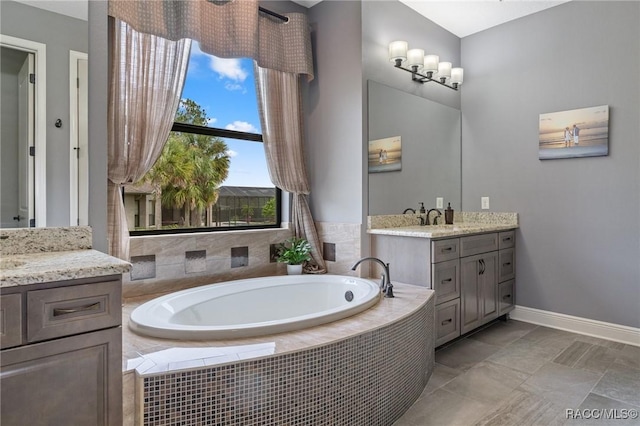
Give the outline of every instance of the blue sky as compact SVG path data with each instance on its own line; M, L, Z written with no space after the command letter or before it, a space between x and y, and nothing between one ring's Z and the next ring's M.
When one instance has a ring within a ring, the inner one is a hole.
M201 106L210 120L208 126L261 134L253 72L253 61L249 59L223 59L201 52L198 42L193 41L187 76L181 97L193 100ZM229 177L223 184L229 186L250 186L273 187L267 171L263 145L258 142L240 141L225 138L231 157Z

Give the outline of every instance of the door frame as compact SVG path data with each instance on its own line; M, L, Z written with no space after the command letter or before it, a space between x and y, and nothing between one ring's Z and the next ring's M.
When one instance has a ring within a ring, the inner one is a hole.
M79 138L79 124L78 81L78 64L80 60L88 60L88 53L69 50L69 57L70 117L70 190L70 226L88 225L88 143L84 144ZM88 80L84 83L88 84Z
M36 154L34 158L34 173L35 223L36 227L46 227L46 211L47 198L46 175L46 72L46 45L41 43L6 35L0 33L0 45L12 49L33 53L35 58L35 66L36 82L34 90L35 94L34 123L34 145Z

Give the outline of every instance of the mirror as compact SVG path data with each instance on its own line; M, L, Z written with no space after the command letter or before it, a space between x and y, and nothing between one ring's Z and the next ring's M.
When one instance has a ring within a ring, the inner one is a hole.
M21 0L0 2L1 104L0 175L0 228L44 226L63 226L86 224L88 212L88 183L86 167L88 151L87 89L88 85L87 65L88 61L88 5L86 1L42 1Z
M401 154L399 167L393 167L388 171L372 166L368 175L369 215L402 214L406 208L412 208L418 211L419 202L424 202L425 209L436 208L437 197L442 197L445 209L448 202L455 211L461 211L461 115L460 110L369 80L368 85L368 130L370 145L375 146L376 152L369 155L369 163L384 162L386 158L390 158L387 153L380 154L376 151L381 148L370 141L400 137ZM371 172L377 169L381 172Z

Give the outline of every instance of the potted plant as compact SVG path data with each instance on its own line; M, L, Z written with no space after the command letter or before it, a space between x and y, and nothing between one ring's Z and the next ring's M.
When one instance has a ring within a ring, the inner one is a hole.
M300 274L302 273L302 264L311 259L311 245L305 238L298 238L294 236L281 244L278 249L278 257L276 261L287 264L287 272L289 275Z

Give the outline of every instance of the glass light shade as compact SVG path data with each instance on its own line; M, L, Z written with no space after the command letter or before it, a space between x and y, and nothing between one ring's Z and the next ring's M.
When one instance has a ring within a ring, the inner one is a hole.
M407 61L409 66L416 66L420 69L422 69L424 65L424 49L410 49L407 53Z
M389 44L389 60L394 63L398 59L405 61L407 58L408 43L405 41L394 41Z
M439 57L438 55L426 55L424 59L424 66L423 71L426 72L430 72L428 71L434 72L434 73L438 71Z
M451 81L452 85L453 83L462 84L463 82L463 68L453 68L451 71Z
M438 77L441 78L445 77L450 79L451 75L451 69L452 65L451 62L440 62L438 65Z

